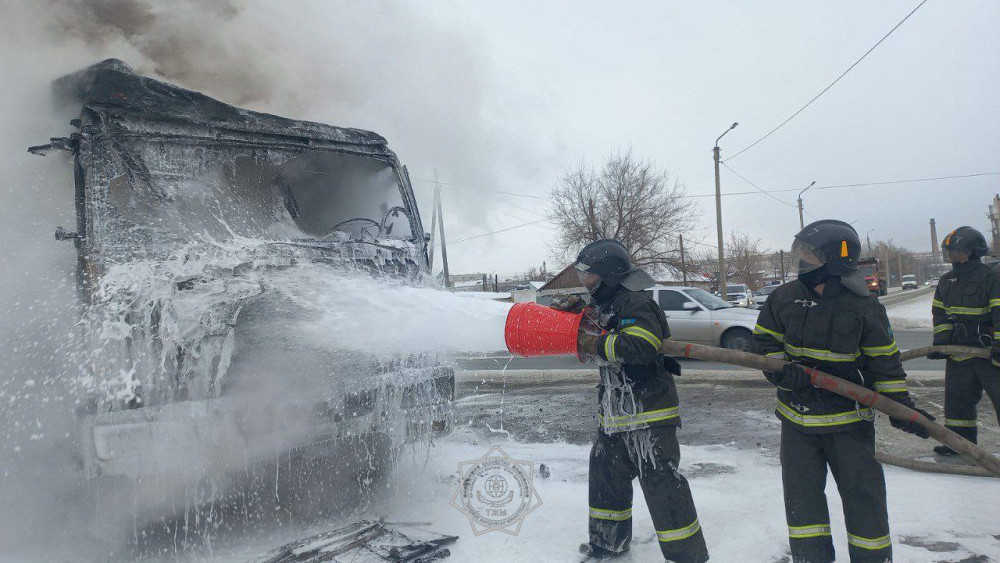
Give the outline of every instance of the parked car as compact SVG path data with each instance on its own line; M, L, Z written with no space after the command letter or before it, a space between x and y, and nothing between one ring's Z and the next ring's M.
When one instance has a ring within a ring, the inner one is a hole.
M751 291L749 287L745 284L726 285L727 301L732 304L741 307L750 307Z
M768 285L754 292L753 293L750 300L750 308L757 310L760 310L763 306L767 298L779 285Z
M757 312L736 306L701 288L654 286L650 291L667 317L672 337L677 340L746 351L752 350L752 332L756 323Z
M917 279L915 275L903 275L902 278L902 290L913 289L918 289L918 284Z

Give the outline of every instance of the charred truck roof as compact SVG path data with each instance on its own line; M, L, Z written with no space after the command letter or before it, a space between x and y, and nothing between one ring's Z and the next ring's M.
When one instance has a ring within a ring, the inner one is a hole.
M427 271L426 240L408 175L381 135L368 131L296 120L234 107L200 93L138 75L121 60L109 59L53 82L53 90L62 101L83 103L80 118L71 123L79 130L68 138L53 138L51 144L29 148L36 155L51 149L67 149L76 155L76 197L78 221L76 233L59 230L58 238L74 238L85 260L98 258L113 261L190 241L194 234L206 234L219 240L234 236L262 239L290 240L347 254L355 261L381 269L387 266L412 272ZM100 271L100 263L84 266Z

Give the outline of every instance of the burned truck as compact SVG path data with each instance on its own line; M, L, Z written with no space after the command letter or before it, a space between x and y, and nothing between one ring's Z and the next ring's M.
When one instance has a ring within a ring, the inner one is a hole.
M236 471L259 460L306 451L339 457L350 444L389 453L451 432L454 373L429 353L376 355L313 336L324 331L347 331L341 341L349 344L351 331L379 331L379 326L323 326L323 314L302 297L338 290L337 279L369 279L372 284L429 284L428 243L408 174L382 136L367 131L283 118L230 106L198 92L139 75L120 60L109 59L52 83L58 99L82 107L71 134L28 149L35 154L68 150L74 168L76 227L56 230L56 239L75 243L82 330L89 340L74 386L80 398L80 464L88 478L118 476L133 478L209 470Z

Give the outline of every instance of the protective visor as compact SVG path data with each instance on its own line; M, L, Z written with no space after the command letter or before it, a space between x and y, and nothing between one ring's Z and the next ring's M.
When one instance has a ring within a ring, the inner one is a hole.
M822 250L800 239L796 238L793 243L790 257L791 261L797 268L798 275L805 274L813 271L821 267L828 262L828 258Z
M966 251L957 247L949 247L942 245L944 255L946 260L951 263L960 263L970 258L970 254Z
M590 293L593 293L599 286L603 278L598 274L589 271L590 266L581 262L576 262L574 265L581 283Z

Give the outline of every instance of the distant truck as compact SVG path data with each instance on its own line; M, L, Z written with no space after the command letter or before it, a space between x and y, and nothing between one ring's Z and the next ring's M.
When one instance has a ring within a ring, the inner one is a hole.
M880 262L876 257L859 260L859 268L865 277L866 284L871 294L879 296L883 296L887 295L888 289L888 283L885 275L880 268Z
M59 149L70 152L75 179L76 226L71 230L57 229L56 239L72 241L78 250L78 291L88 332L106 352L87 363L82 378L96 381L79 400L80 460L85 476L141 479L152 474L198 473L205 459L239 473L244 462L312 457L350 458L349 452L384 452L388 461L404 444L427 441L451 432L454 371L428 354L385 358L317 343L300 325L316 313L293 300L285 290L305 273L325 281L347 274L391 279L397 284L423 285L428 277L428 242L406 168L377 133L285 118L241 109L174 85L137 75L124 62L110 59L53 82L54 92L80 111L71 135L28 150L36 155Z
M910 274L907 275L903 275L901 279L901 285L903 290L913 289L914 290L918 288L917 276Z

